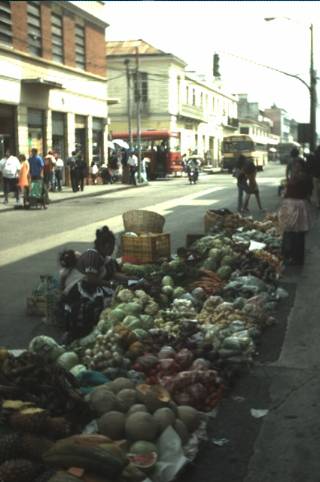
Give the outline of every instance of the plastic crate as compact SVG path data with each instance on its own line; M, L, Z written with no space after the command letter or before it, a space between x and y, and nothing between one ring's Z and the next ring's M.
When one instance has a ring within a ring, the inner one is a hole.
M122 258L123 262L127 262L135 264L142 264L153 263L157 261L161 258L168 258L170 255L170 234L166 233L160 234L147 234L134 237L123 234L121 238L122 254Z

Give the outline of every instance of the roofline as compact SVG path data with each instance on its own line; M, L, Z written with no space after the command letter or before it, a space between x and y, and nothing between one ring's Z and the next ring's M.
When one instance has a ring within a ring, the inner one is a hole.
M72 12L74 12L78 15L81 16L86 19L91 21L92 23L96 24L105 29L109 27L109 24L97 17L89 13L88 13L76 5L71 3L70 2L65 0L62 0L58 2L60 5L63 4L63 7ZM104 5L105 5L105 3L100 1L98 2Z
M192 81L211 90L212 91L227 98L236 101L234 102L238 102L238 100L235 95L229 94L224 93L224 92L213 87L212 87L205 82L200 80L201 79L195 79L188 75L185 75L185 79L191 80Z

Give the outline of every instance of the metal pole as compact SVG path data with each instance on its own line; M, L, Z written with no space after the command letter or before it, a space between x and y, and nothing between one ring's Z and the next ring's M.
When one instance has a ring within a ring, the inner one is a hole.
M136 97L137 131L137 146L138 168L138 183L141 183L141 114L140 110L141 96L141 85L139 67L139 50L137 46L136 48Z
M310 151L314 152L316 147L317 141L316 119L317 99L316 86L317 80L316 73L314 69L314 44L313 27L313 23L310 26Z
M132 125L131 119L132 121L131 103L130 82L131 84L130 78L129 63L130 63L129 59L125 59L124 63L126 67L127 88L127 106L128 126L129 145L131 149L132 147L133 142L132 135Z

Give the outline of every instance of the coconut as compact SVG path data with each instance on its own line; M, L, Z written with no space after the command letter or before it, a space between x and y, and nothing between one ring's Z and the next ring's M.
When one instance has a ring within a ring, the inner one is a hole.
M102 385L93 390L90 395L90 404L92 408L98 415L102 415L106 413L116 409L117 405L117 400L115 394L111 390Z
M185 424L182 420L178 419L177 418L173 426L174 429L177 433L181 440L182 444L183 445L187 443L189 439L190 436L187 428Z
M119 377L114 380L111 382L112 391L117 394L119 392L124 389L133 389L134 387L134 382L131 380L127 378L123 377Z
M175 415L171 409L169 408L164 407L159 409L154 412L153 416L154 418L157 422L160 428L161 432L167 428L169 426L174 424L175 420Z
M99 433L109 437L113 440L119 440L124 437L125 421L125 415L118 411L111 411L106 413L99 418L97 422Z
M126 388L117 393L117 397L118 405L119 409L123 412L127 412L132 405L136 402L137 395L136 394L136 390L128 388Z
M141 384L136 387L138 401L142 403L146 406L147 410L152 413L158 409L166 406L171 399L169 392L165 389L159 385L155 385L151 386L146 384Z
M129 415L133 413L140 412L147 412L147 408L142 404L133 404L129 409L127 415Z
M182 420L186 426L188 430L192 433L193 432L198 428L200 421L200 414L197 410L190 406L184 405L180 405L177 410L178 414L178 418Z
M125 423L125 430L126 436L130 439L135 441L142 440L151 441L155 440L158 433L158 425L156 421L153 416L148 413L142 412L137 412L128 416Z

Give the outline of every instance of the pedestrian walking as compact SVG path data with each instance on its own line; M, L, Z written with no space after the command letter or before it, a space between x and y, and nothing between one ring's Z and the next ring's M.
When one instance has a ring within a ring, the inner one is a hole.
M243 209L244 213L249 211L249 203L252 193L255 197L260 211L264 211L263 210L260 197L259 188L256 179L257 169L252 160L247 159L244 165L243 169L245 174L248 181L248 189L247 191Z
M97 178L99 171L99 169L95 161L92 161L90 168L90 173L91 177L92 185L96 185L97 183Z
M38 180L42 179L44 166L44 162L41 156L38 155L38 152L36 148L32 148L31 153L31 155L28 160L30 168L30 171L31 181Z
M243 213L243 202L244 194L248 194L249 190L248 181L245 171L246 157L242 155L240 155L235 168L233 172L233 176L237 179L238 197L238 200L237 209L239 213Z
M85 180L88 176L87 167L86 163L82 157L81 152L76 160L76 164L78 183L78 188L82 191L84 191Z
M54 169L55 185L55 189L58 189L59 192L63 191L62 190L63 173L64 167L64 162L57 152L56 151L54 155L55 157L55 165Z
M71 155L68 160L67 163L67 167L68 165L70 175L71 185L73 192L77 192L79 189L78 171L77 164L76 151L72 151Z
M132 152L129 156L127 164L128 164L129 168L130 177L129 178L129 183L135 185L137 184L136 179L136 175L138 164L138 159L134 151L132 151Z
M306 170L305 165L297 163L296 167L293 174L288 181L283 201L278 214L280 226L283 232L282 239L282 254L287 265L303 265L305 253L305 235L309 230L312 223L312 219L309 199L312 192L312 180Z
M3 181L4 200L4 204L7 204L9 195L10 192L14 192L17 206L19 203L19 194L18 179L20 168L20 164L19 159L15 156L11 155L10 150L6 150L5 156L0 162L0 169L2 173Z
M19 156L19 160L21 165L19 173L18 184L20 195L24 202L24 205L28 196L30 181L30 167L25 155L24 154L20 154Z
M43 178L45 188L48 193L49 190L53 191L54 187L53 182L53 178L55 163L56 163L54 155L52 150L49 150L47 154L44 159Z

